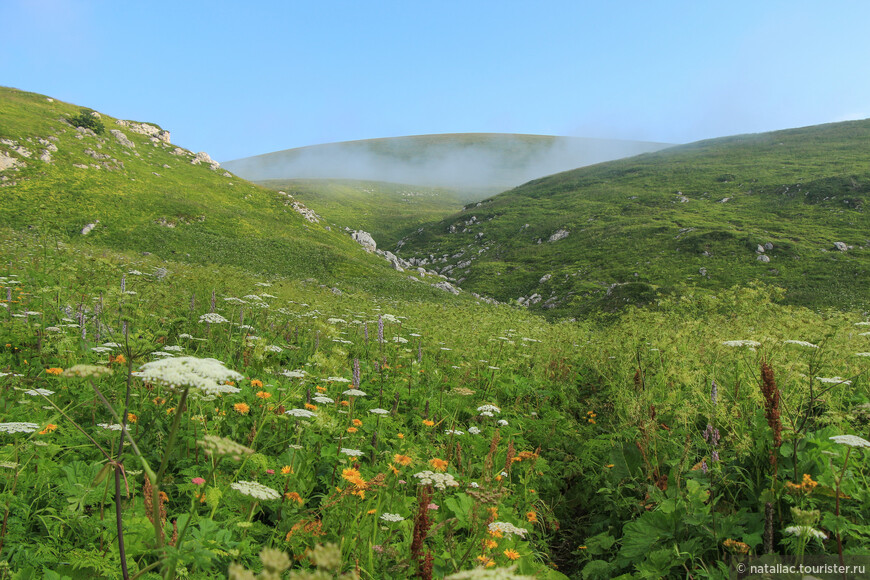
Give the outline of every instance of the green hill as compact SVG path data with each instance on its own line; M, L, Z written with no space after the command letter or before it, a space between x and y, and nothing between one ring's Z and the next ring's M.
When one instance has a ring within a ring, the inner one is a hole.
M467 201L475 201L538 177L577 167L661 149L670 145L659 143L519 134L460 133L396 137L325 144L291 149L225 162L225 167L249 180L312 178L371 180L455 189Z
M289 193L319 214L345 227L369 232L381 247L392 247L405 235L424 224L439 220L462 209L463 203L459 192L451 189L369 181L313 179L267 180L258 183L268 188Z
M710 140L562 173L530 182L477 204L409 236L401 246L400 256L450 274L465 287L512 303L520 299L534 307L570 317L592 310L648 301L682 283L715 290L757 279L787 288L786 301L812 306L866 307L870 293L864 282L870 273L870 221L865 210L870 192L870 120Z
M392 291L395 284L414 295L432 290L396 274L386 261L364 252L345 232L334 229L288 197L239 179L206 158L167 142L169 135L155 124L122 121L44 96L8 88L0 88L0 185L4 203L0 204L0 220L9 227L116 249L152 253L158 256L203 264L215 263L297 278L314 278L325 284L341 283L381 291Z

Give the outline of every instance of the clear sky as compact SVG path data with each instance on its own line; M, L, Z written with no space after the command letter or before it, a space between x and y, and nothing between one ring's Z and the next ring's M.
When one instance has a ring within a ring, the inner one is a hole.
M683 143L700 139L870 117L870 1L731 0L727 2L647 0L402 1L346 0L207 2L188 0L0 0L0 84L48 95L126 119L156 122L172 132L172 142L222 161L289 148L327 142L430 133L471 132L533 133Z

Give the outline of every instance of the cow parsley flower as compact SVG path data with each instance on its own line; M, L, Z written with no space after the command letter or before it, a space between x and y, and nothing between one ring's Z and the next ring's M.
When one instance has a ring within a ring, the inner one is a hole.
M508 425L508 421L503 419L501 419L496 423L501 426L506 426Z
M25 422L12 422L8 423L0 423L0 432L12 434L15 433L31 433L40 429L39 425L35 423Z
M352 457L359 457L364 455L363 451L353 449L345 448L341 448L340 452Z
M810 526L803 525L805 526L792 526L785 528L784 533L797 536L806 536L822 540L826 540L827 536L822 532Z
M809 342L797 340L785 340L784 343L789 344L793 344L806 347L809 348L819 348L818 345Z
M270 352L279 353L283 352L283 350L280 346L274 345L266 345L265 350Z
M285 414L296 417L301 418L312 418L317 416L314 412L305 409L301 409L295 408L297 409L291 409L285 412Z
M513 534L524 538L528 530L514 526L513 524L506 522L500 522L496 521L489 524L487 529L491 532L500 532L503 534L509 535Z
M140 369L142 379L149 382L161 384L174 389L181 389L189 387L196 388L208 395L212 395L227 391L230 385L222 385L227 381L234 381L242 379L244 375L226 368L220 361L212 358L179 357L154 361L144 364Z
M358 389L348 389L342 393L343 395L348 396L362 397L367 396L366 393Z
M453 435L464 435L464 432L460 430L446 429L444 434Z
M284 370L281 374L288 378L302 378L306 375L306 371L302 370Z
M31 389L24 392L26 395L35 396L48 396L54 394L54 391L42 388L37 388L35 389Z
M398 514L387 513L383 513L380 517L382 520L390 522L397 522L402 521L406 519Z
M432 485L437 489L444 490L448 487L458 487L459 483L455 480L454 476L448 473L441 473L427 470L414 474L414 477L419 478L419 485Z
M214 435L206 435L197 443L204 448L207 455L231 456L234 460L240 460L242 455L250 455L254 453L254 450L226 438Z
M486 404L477 408L477 411L482 413L485 412L496 413L500 413L500 408L496 406L488 404Z
M218 324L230 322L228 320L219 314L215 313L207 313L200 316L199 321L202 322Z
M859 447L870 448L870 442L858 436L852 435L839 435L828 438L838 443L846 445L853 447Z
M468 429L468 432L473 435L477 435L477 434L481 433L481 431L478 427L474 426L473 426Z
M231 484L231 487L243 494L259 500L276 500L281 498L281 493L271 488L257 482L245 481L239 481Z
M312 398L312 400L320 404L330 404L335 402L332 398L320 395L321 396L316 396Z
M328 377L326 381L333 382L347 383L351 382L351 380L346 378L340 377Z
M852 381L839 377L832 377L828 378L824 377L816 377L817 380L822 383L833 384L841 384L850 385Z
M373 409L369 410L370 413L380 415L385 415L389 414L389 411L384 409L378 408Z

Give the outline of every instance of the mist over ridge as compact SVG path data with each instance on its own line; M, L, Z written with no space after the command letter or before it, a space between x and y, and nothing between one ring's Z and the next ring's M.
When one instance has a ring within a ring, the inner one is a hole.
M442 187L486 189L500 191L540 177L584 166L659 150L671 146L665 143L520 134L479 133L459 133L399 137L332 143L291 149L223 162L224 167L243 178L253 181L272 179L357 179Z

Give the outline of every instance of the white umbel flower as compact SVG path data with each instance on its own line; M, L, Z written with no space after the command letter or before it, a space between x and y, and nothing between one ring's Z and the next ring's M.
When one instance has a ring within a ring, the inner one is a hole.
M489 531L498 531L508 535L512 534L524 537L528 530L514 526L513 524L506 522L493 522L488 525Z
M212 358L180 357L154 361L144 364L140 369L142 379L149 382L161 384L174 389L182 389L188 387L196 388L208 395L212 395L229 391L228 387L238 393L238 389L221 384L229 380L239 380L243 378L242 374L228 369L219 361Z
M819 348L818 345L806 341L794 340L785 340L784 343L789 344L793 344L810 348Z
M343 395L348 396L363 397L367 396L366 393L358 389L348 389L342 393Z
M428 470L414 474L414 477L419 478L419 485L432 485L437 489L445 490L448 487L458 487L459 483L455 480L454 476L448 473L433 472Z
M827 539L827 536L822 532L810 526L790 526L785 529L784 533L797 536L806 536L823 540Z
M389 414L389 411L384 409L378 408L373 409L369 410L370 413L380 415L385 415Z
M477 411L482 413L485 412L496 413L500 413L501 409L494 405L489 404L485 404L477 408Z
M853 447L859 447L870 448L870 442L858 436L852 435L839 435L828 438L838 443L846 445Z
M31 433L39 430L40 426L36 423L24 422L12 422L8 423L0 423L0 432L12 434L13 433Z
M383 513L380 517L382 520L390 522L397 522L402 521L406 519L398 514L387 513Z
M231 487L243 494L259 500L276 500L281 498L281 494L276 490L256 482L246 481L241 481L231 484Z
M230 322L228 320L219 314L215 313L207 313L200 316L199 320L200 322L213 323L217 324Z
M291 409L285 412L285 414L296 417L301 418L311 418L316 417L315 413L306 409Z
M817 380L822 383L833 384L841 384L850 385L852 381L839 377L816 377Z
M359 457L364 455L363 451L352 449L346 448L342 448L340 451L345 454L352 457Z
M760 342L752 340L734 340L732 341L723 341L722 344L726 346L733 347L743 347L741 346L757 347L762 346Z

